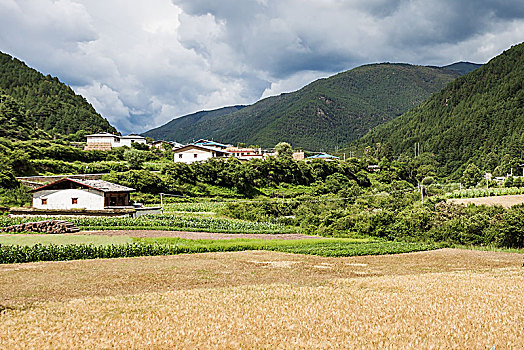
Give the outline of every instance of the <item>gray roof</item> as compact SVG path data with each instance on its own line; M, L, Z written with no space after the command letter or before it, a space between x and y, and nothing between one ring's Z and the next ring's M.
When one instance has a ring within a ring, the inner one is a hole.
M104 192L130 192L135 191L135 189L106 181L102 180L77 179L70 179L70 180L101 191Z
M110 134L112 133L97 133L99 134L94 134L86 135L86 137L119 137L121 136Z
M135 189L117 184L102 180L82 179L63 178L58 180L31 190L30 192L34 192L48 188L49 188L64 182L70 182L75 183L80 185L98 190L104 192L131 192L135 191Z
M139 135L127 135L125 136L119 136L119 138L134 139L144 139L146 138Z
M214 152L224 154L231 154L231 152L225 151L221 149L217 148L199 145L194 144L190 144L188 145L182 146L173 150L176 153L183 151L187 149L195 148L210 152Z

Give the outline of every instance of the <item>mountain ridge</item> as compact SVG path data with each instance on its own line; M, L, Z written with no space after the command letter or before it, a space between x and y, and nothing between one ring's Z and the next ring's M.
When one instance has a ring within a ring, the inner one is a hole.
M152 136L161 132L163 137L181 142L190 142L194 139L211 138L224 142L235 143L242 142L264 146L272 146L280 141L288 141L296 147L302 147L314 150L335 148L346 145L351 141L362 136L375 126L392 119L420 103L459 76L459 72L438 67L419 66L402 63L374 63L336 74L330 77L319 79L296 91L266 98L236 111L196 121L191 117L197 113L177 118L164 125L143 133L144 136Z

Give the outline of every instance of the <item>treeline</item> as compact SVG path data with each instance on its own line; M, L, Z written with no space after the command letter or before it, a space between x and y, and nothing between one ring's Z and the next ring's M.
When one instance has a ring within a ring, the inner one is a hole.
M260 188L282 185L281 184L310 186L319 182L329 181L344 184L354 183L358 186L366 187L370 186L369 174L364 170L365 165L356 159L352 162L327 162L320 160L309 162L297 161L287 158L280 158L270 157L264 160L254 160L243 163L234 157L227 160L212 159L205 162L197 162L189 164L179 163L166 163L158 174L143 170L134 170L119 173L114 172L104 177L104 179L134 188L141 192L155 194L162 192L173 194L194 196L207 195L214 195L206 185L218 187L225 189L221 194L246 197L252 197L260 194Z
M31 68L21 61L6 54L0 52L0 94L3 101L8 95L19 104L20 111L16 112L24 119L22 125L29 125L31 129L23 128L27 131L37 129L43 130L51 134L73 134L80 130L90 133L106 131L107 132L116 132L115 128L110 125L108 121L95 111L93 107L82 96L75 94L71 88L61 82L56 77L46 76ZM21 139L28 139L30 135L22 134L18 135L17 128L21 125L19 121L18 126L11 123L2 124L2 137L11 137ZM0 121L3 117L10 121L13 117L5 111L0 110ZM12 101L8 101L9 105L13 105Z

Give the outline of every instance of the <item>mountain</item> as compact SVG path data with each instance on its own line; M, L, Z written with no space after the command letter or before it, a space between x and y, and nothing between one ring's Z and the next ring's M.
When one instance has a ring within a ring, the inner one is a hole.
M50 75L45 76L41 73L29 67L23 62L6 54L0 52L0 94L13 97L20 105L25 112L26 123L33 128L38 128L51 133L70 134L82 130L91 133L104 131L109 132L116 132L115 128L110 125L82 96L75 94L71 88Z
M470 73L455 80L444 89L419 106L390 122L377 127L354 145L362 148L368 146L374 147L378 144L387 145L396 154L414 154L414 143L419 143L422 150L434 153L437 160L441 165L443 174L449 174L464 167L468 162L473 161L486 170L493 171L487 163L500 163L501 158L523 159L524 137L524 42L504 52L486 64Z
M182 139L186 142L191 141L193 133L192 126L200 122L208 121L226 115L231 114L242 109L247 106L241 105L237 105L235 106L225 107L208 111L202 111L191 114L175 119L160 127L147 131L141 135L145 137L150 137L159 140L177 140Z
M477 64L469 62L457 62L455 63L441 67L441 68L450 70L455 71L462 75L464 75L482 66L482 64Z
M312 150L325 149L334 149L362 136L374 127L398 116L427 99L431 94L440 90L461 74L457 71L435 67L418 66L406 64L381 63L361 66L325 79L318 80L295 92L267 98L237 111L233 110L221 111L223 115L210 115L207 111L204 118L197 119L198 113L175 119L165 125L142 134L147 136L160 135L164 138L185 142L201 138L211 138L221 142L235 143L242 142L270 147L281 141L287 141L295 147L301 147Z

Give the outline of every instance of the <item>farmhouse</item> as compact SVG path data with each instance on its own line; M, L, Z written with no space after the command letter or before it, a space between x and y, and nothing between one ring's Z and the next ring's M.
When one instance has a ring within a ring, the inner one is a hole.
M33 208L40 209L52 209L67 210L76 209L97 210L112 209L130 207L130 194L135 189L101 180L93 180L65 178L45 185L32 190L33 196Z
M174 150L174 162L180 162L188 164L198 161L204 161L209 159L218 157L223 158L229 157L232 153L220 149L206 146L191 144L175 149Z
M237 158L240 160L249 160L258 158L262 159L263 158L263 154L261 149L247 148L231 147L229 147L225 149L226 151L231 153L232 156Z
M101 133L99 134L86 135L87 143L83 150L110 150L116 147L126 146L131 147L133 143L147 144L144 137L137 135L120 136L107 133Z

